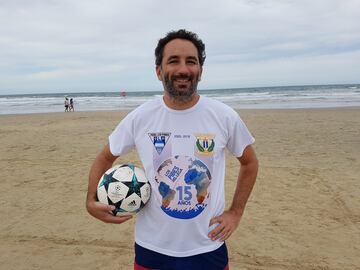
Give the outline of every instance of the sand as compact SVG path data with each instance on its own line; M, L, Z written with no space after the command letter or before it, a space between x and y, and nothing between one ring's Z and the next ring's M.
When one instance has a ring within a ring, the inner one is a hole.
M339 109L285 110L244 110L239 112L257 140L255 146L260 162L260 169L258 179L239 227L228 242L231 269L312 269L333 270L360 269L360 107ZM1 172L0 219L0 269L87 269L132 269L133 259L133 232L134 220L121 225L105 224L89 216L85 209L85 200L89 167L98 152L106 142L108 135L126 112L76 112L26 115L0 116L0 168ZM238 170L237 160L228 155L226 189L228 193L227 204L231 200ZM119 159L117 163L131 161L140 165L137 155L133 152Z

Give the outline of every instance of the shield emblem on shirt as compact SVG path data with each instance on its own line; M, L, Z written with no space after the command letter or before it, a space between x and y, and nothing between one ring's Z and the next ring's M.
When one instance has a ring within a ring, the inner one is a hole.
M214 141L215 135L213 134L194 134L196 138L196 145L195 147L196 151L199 155L208 156L212 156L214 152L215 144L215 139Z
M166 144L171 134L171 133L164 132L160 132L158 133L148 133L149 136L158 154L160 155Z

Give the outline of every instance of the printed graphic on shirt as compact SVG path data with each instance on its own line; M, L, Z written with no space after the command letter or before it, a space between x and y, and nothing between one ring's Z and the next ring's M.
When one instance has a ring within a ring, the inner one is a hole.
M182 134L174 134L174 138L177 139L190 139L191 137L191 135L186 134L180 135Z
M206 207L210 196L208 191L211 181L211 173L205 164L201 161L193 157L185 156L176 156L164 161L157 170L155 179L157 184L158 198L161 202L161 209L168 215L175 218L184 219L190 219L199 215Z
M149 136L158 154L160 155L166 144L171 134L172 133L163 132L159 132L161 133L148 133Z
M215 144L215 140L214 142L215 135L213 134L194 134L194 135L196 138L196 146L195 144L196 153L203 156L213 156L214 152Z

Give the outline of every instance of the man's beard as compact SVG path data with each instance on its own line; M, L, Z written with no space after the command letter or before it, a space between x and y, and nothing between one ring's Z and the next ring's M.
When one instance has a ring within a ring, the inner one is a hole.
M170 78L169 74L166 74L163 82L165 91L169 94L169 96L177 102L180 103L185 103L189 102L192 98L197 89L198 79L198 75L194 80L194 76L190 75L175 75ZM180 88L175 86L174 83L177 79L181 79L190 81L190 85L186 88Z

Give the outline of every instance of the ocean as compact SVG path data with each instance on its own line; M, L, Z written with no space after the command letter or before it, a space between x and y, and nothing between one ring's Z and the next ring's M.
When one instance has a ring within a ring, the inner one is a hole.
M282 109L313 108L330 108L339 107L360 106L360 84L347 84L343 85L292 86L272 87L243 88L199 90L200 94L214 98L236 109ZM162 95L162 91L126 92L126 97L122 96L122 91L117 92L102 92L60 93L36 94L10 95L0 95L0 115L13 114L26 114L37 113L60 112L64 112L64 99L65 95L74 99L75 111L86 111L117 110L132 109L153 98Z

